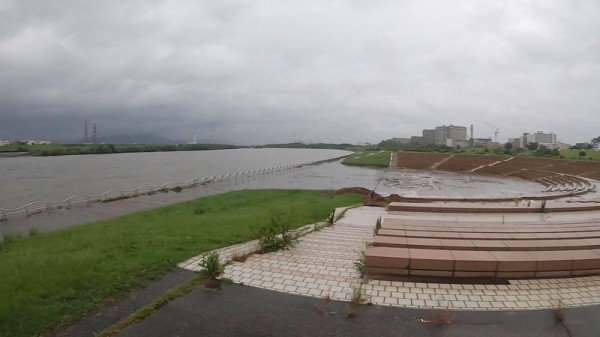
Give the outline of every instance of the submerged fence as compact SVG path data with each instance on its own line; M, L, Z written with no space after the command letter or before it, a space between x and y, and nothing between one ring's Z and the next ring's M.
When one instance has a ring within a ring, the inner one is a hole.
M159 186L143 185L128 190L118 189L113 189L97 195L74 195L63 200L55 201L34 201L19 207L13 208L0 208L0 221L8 220L8 216L23 214L27 216L39 213L46 212L50 213L59 209L69 209L74 206L81 205L87 205L98 202L107 202L136 197L143 195L150 195L172 191L178 192L185 189L218 182L243 180L245 178L257 177L264 175L293 169L316 164L325 161L316 161L312 162L298 163L267 168L250 170L210 176L210 177L195 178L184 182L168 182ZM337 160L338 158L330 160Z

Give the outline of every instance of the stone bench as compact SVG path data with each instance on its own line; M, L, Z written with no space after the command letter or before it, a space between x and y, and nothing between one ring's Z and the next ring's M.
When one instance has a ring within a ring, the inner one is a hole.
M421 230L417 231L413 230L405 230L387 229L381 228L376 235L381 236L402 237L417 238L457 239L499 240L529 240L552 239L575 239L600 238L600 230L580 231L569 231L566 229L562 232L547 232L543 231L521 232L491 232L483 231L471 232L449 231Z
M587 232L600 231L600 224L596 223L574 224L547 224L514 226L510 223L503 226L499 225L477 226L471 225L455 224L450 226L429 224L430 225L392 224L384 222L381 226L381 229L414 232L424 231L439 232L453 232L476 233L547 233L576 232Z
M373 240L373 246L384 247L412 248L425 249L467 250L480 251L546 251L569 250L596 249L600 249L600 238L574 239L555 239L513 240L470 239L454 239L426 238L387 236L377 235Z
M366 273L371 276L390 275L472 278L511 278L553 277L595 275L600 274L600 250L596 249L588 250L529 251L481 251L384 247L370 246L365 253L365 263Z
M538 203L530 205L531 207L517 207L506 204L495 205L487 204L447 203L432 202L426 203L408 203L392 202L388 208L390 212L424 212L447 213L503 213L507 214L512 213L540 213L540 206ZM584 205L562 204L549 204L544 208L548 212L562 212L589 211L600 210L600 205Z

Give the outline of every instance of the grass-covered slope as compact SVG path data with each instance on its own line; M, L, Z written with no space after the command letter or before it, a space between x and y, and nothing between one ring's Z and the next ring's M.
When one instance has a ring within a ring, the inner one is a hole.
M324 191L284 190L246 190L208 197L148 211L50 233L15 239L7 238L0 245L0 335L13 337L38 335L55 326L76 321L109 299L125 294L134 288L142 286L149 280L163 275L177 263L208 250L246 241L254 238L260 226L267 224L273 209L288 210L294 227L323 220L336 207L359 203L360 195L350 194L327 197Z
M352 155L347 157L343 160L343 164L350 165L371 166L384 167L388 167L390 162L390 157L391 151L364 151L362 152L358 152Z

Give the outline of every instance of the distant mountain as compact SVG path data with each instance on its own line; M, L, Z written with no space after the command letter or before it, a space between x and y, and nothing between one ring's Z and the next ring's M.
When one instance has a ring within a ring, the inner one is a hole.
M177 144L172 140L151 134L136 134L134 135L124 135L106 136L98 139L98 142L109 144Z
M345 150L353 147L353 145L347 143L339 144L323 143L307 144L301 143L295 142L297 143L275 144L268 144L260 146L256 146L254 147L273 148L298 148L319 149L336 149Z

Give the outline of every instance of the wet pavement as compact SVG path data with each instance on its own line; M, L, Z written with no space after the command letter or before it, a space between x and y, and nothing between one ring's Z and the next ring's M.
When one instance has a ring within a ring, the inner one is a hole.
M537 337L562 336L579 337L600 335L600 325L594 323L600 311L598 307L564 309L564 322L556 322L554 310L487 312L417 310L368 305L358 305L353 317L348 316L349 308L346 303L280 293L236 284L225 284L220 291L198 289L169 303L148 318L121 331L116 337L151 337L176 336L180 337L203 336L401 336L479 336L524 336ZM441 322L449 323L445 325L435 324Z
M446 172L437 172L402 170L391 170L350 166L342 165L340 161L335 161L251 177L235 178L211 183L179 192L159 193L105 203L98 202L87 205L74 206L69 209L55 209L50 212L44 211L30 216L20 215L10 215L7 221L0 221L0 237L8 233L25 235L32 229L45 232L111 218L139 211L165 206L176 203L235 190L250 189L337 189L347 187L363 187L374 190L383 195L394 193L407 196L422 195L455 195L459 193L472 196L487 192L493 195L511 195L539 191L542 185L522 180L479 176Z

